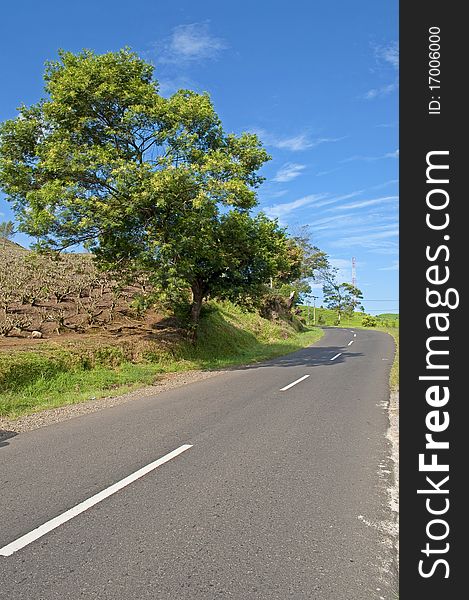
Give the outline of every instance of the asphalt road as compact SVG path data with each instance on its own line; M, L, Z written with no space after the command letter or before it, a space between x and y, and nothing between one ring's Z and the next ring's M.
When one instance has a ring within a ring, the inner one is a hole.
M94 599L244 599L391 600L397 597L393 550L385 527L390 518L387 490L392 483L387 432L388 377L394 350L392 338L384 333L361 330L329 329L315 346L262 364L236 369L196 383L13 437L0 448L0 597L11 600ZM148 465L153 470L88 508L33 541L22 537L59 516ZM177 456L156 467L150 464L184 445ZM281 391L306 375L310 376Z

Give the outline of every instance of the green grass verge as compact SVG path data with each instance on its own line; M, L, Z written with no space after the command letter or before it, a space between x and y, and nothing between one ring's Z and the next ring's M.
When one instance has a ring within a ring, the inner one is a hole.
M378 328L378 330L383 331L387 333L393 337L395 342L395 354L390 374L390 387L392 391L399 391L399 328L392 328Z
M337 317L336 312L330 309L318 307L315 312L316 316L316 324L320 326L333 326L337 324ZM399 314L384 313L379 315L374 315L378 321L377 326L387 330L399 326ZM355 312L349 317L343 315L340 326L347 327L360 327L364 318L368 315L362 312ZM313 316L314 312L312 307L301 306L300 310L303 318L310 324L313 322Z
M143 341L136 343L125 342L117 344L77 344L69 348L59 345L43 345L38 349L8 353L0 353L0 416L14 418L43 409L82 402L94 398L118 395L145 385L152 384L162 373L198 369L213 369L255 362L289 353L311 344L320 338L323 332L316 327L301 332L294 323L268 321L256 314L244 312L233 304L211 302L206 308L200 324L198 340L195 346L185 341L157 345L153 342Z

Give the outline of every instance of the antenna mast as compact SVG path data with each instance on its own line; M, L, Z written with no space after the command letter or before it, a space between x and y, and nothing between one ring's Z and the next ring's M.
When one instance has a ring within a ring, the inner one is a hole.
M354 257L352 257L352 284L355 288L356 286L356 258Z

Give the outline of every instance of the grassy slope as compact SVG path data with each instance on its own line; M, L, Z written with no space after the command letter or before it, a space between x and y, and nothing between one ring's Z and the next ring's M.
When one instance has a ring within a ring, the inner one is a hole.
M117 395L153 382L163 373L185 370L218 368L262 360L291 352L312 343L321 337L322 330L315 328L299 333L288 322L272 323L256 314L246 313L230 303L219 304L211 303L207 308L201 322L197 346L182 341L163 347L144 342L140 348L130 348L123 345L76 345L72 348L55 345L44 345L39 349L0 354L0 415L12 418L39 410L106 396Z

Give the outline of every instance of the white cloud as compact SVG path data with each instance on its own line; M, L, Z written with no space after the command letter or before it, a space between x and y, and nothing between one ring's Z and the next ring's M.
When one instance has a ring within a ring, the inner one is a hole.
M372 46L377 67L373 71L377 73L381 78L389 78L390 72L394 72L398 70L399 64L399 48L397 42L393 41L384 45L374 45ZM370 89L360 97L367 100L372 100L385 97L394 92L398 89L399 85L398 80L393 81Z
M393 69L397 70L399 67L399 49L398 44L395 40L385 45L375 45L374 48L375 56L379 64L383 64L390 65Z
M399 269L399 260L396 260L389 266L378 269L381 271L398 271Z
M314 203L319 200L325 197L324 193L316 195L312 194L290 202L277 204L269 207L265 209L265 213L270 217L282 217L288 214L298 208Z
M357 215L356 213L351 213L347 214L341 214L318 219L308 225L314 233L327 230L337 230L343 235L347 230L352 234L356 233L360 227L364 230L377 229L376 223L380 223L379 227L387 227L382 223L391 222L396 226L396 215L385 215L373 213L361 213Z
M384 159L393 158L399 158L399 149L394 150L396 151L386 153L386 154L378 156L355 155L345 159L341 160L340 163L345 163L355 161L360 161L371 162Z
M398 200L398 196L387 196L383 197L365 200L360 201L355 203L342 205L340 206L336 206L328 210L332 211L337 210L348 210L357 209L380 204L396 201Z
M351 261L350 259L336 258L332 258L331 257L330 262L332 266L337 268L344 269L351 268Z
M292 180L301 175L306 166L301 164L295 163L285 163L277 172L274 177L272 181L279 182L287 182Z
M374 225L371 221L367 224L365 223L360 227L356 226L350 229L350 236L364 236L371 237L379 239L379 237L388 237L387 235L383 235L387 232L395 232L398 228L398 222L396 221L396 217L393 217L390 223L386 225L381 224L381 218L378 225L375 219Z
M350 225L353 221L354 215L334 215L336 216L319 219L309 224L315 236L318 232L326 230L335 230L335 229Z
M372 248L373 252L377 254L388 255L398 255L399 253L399 244L397 243L390 242L386 244L383 243Z
M392 248L397 250L397 243L388 240L388 238L398 237L399 233L397 226L389 230L379 231L358 235L348 236L332 242L331 245L335 247L346 247L359 246L374 250L378 250L384 248L388 250Z
M331 198L330 198L328 193L312 194L290 202L273 205L265 209L266 215L273 217L281 217L291 212L296 209L313 203L315 208L320 208L327 205L338 202L342 200L351 198L362 193L362 190L354 192ZM310 225L314 226L314 222Z
M284 149L296 152L297 151L302 151L310 148L314 148L325 143L335 143L345 138L334 138L324 137L311 139L309 135L304 132L290 137L286 136L280 136L267 131L261 128L253 128L252 131L258 135L261 140L265 145L274 147L280 149Z
M159 62L168 63L181 63L196 62L209 59L213 59L217 57L221 51L227 48L225 41L210 34L208 23L193 23L175 27L170 37L161 47L161 54L159 58Z
M316 175L317 177L328 175L333 173L341 169L341 167L338 167L333 169L317 172Z
M375 213L356 214L352 212L348 214L340 214L310 222L309 226L314 237L322 244L327 240L327 244L333 247L346 248L355 255L360 252L353 247L371 247L375 249L392 246L392 253L396 255L398 246L393 242L389 243L387 236L392 236L390 232L395 232L398 228L397 215L386 215ZM384 236L384 240L380 239Z
M387 84L379 87L368 90L362 97L366 100L372 100L378 98L384 97L395 91L398 87L397 81L393 83Z
M380 184L375 185L368 188L374 190L386 187L389 185L396 184L399 182L399 179L391 179L393 180L389 180Z
M275 192L271 192L267 195L271 198L278 198L283 196L287 194L288 192L288 190L282 189L284 190L273 191Z
M288 138L278 138L272 141L268 144L280 149L285 149L293 151L300 151L312 147L312 143L310 142L305 134L301 134Z
M352 198L363 193L363 190L359 190L354 192L331 198L329 198L329 194L325 194L325 198L328 198L322 202L318 202L316 205L318 208L330 205L341 201L344 200Z

